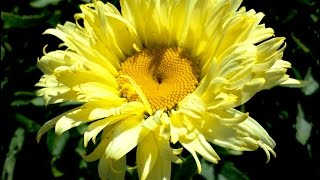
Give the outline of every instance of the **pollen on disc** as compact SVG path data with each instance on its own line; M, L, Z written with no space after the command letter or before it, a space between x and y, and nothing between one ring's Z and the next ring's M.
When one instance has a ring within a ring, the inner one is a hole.
M153 111L160 110L168 111L175 107L183 98L194 91L198 83L198 64L190 58L186 53L179 48L155 48L153 49L143 49L125 60L121 65L120 76L116 79L123 97L127 98L128 101L141 101L140 98L132 87L126 78L121 77L121 75L126 75L132 78L144 93Z

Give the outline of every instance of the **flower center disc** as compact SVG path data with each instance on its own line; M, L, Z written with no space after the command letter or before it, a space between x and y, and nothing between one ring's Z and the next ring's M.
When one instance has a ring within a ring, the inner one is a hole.
M158 48L154 49L144 49L136 53L121 64L120 75L126 75L131 77L139 86L145 95L153 111L160 110L168 111L175 107L186 95L194 91L198 83L198 69L197 64L193 61L179 48ZM117 80L119 87L123 97L127 98L128 101L142 101L137 94L128 88L128 80L120 76L119 76Z

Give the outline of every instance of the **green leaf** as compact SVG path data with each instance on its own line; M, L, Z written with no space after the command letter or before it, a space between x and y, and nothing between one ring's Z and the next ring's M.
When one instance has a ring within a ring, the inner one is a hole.
M16 161L17 161L17 156L18 154L21 150L22 149L25 137L25 132L23 128L17 128L12 138L9 146L9 150L6 157L2 173L2 179L11 180L13 179L14 170Z
M310 14L310 18L312 19L314 23L318 23L319 19L319 16L318 16L314 14Z
M86 154L86 148L84 147L83 138L81 138L78 143L77 147L75 148L75 152L76 152L81 156L82 156ZM81 159L79 165L79 169L84 169L88 168L88 163L83 159Z
M194 159L190 154L188 157L184 159L182 164L176 174L175 172L172 179L174 180L187 179L192 179L193 176L198 173L197 171L197 167L196 163Z
M45 104L43 97L35 97L35 93L34 92L22 91L18 91L14 93L14 95L16 98L16 99L12 101L10 105L13 106L25 106L30 104L30 103L35 106L44 106Z
M282 21L282 24L285 24L295 20L296 16L298 15L298 11L295 9L291 9L288 13L287 17Z
M311 6L313 4L312 1L313 0L299 0L299 2L305 5L307 5Z
M291 33L291 36L294 41L300 49L302 49L305 53L309 53L310 51L310 49L306 46L308 45L306 45L298 38L293 34L295 33Z
M22 16L6 12L1 12L1 19L3 22L3 29L17 28L21 28L23 29L32 27L36 26L40 24L43 24L43 19L44 21L45 17L44 15L22 15Z
M305 119L304 113L300 103L298 105L298 114L296 118L296 137L297 141L304 145L306 144L311 134L312 127L312 123L310 123L307 121Z
M47 143L48 149L49 149L51 154L56 157L60 157L60 156L66 145L68 140L70 139L70 135L69 132L66 132L59 136L58 136L53 132L55 131L49 131L48 134Z
M32 120L23 115L19 113L16 114L16 119L20 124L20 125L24 127L25 130L27 130L27 132L33 133L37 132L40 128L41 126Z
M201 174L206 180L213 180L215 179L214 174L214 164L210 163L203 159L201 161L201 165L202 169Z
M26 91L16 91L14 94L14 96L35 96L35 93L34 92Z
M49 5L54 5L58 4L61 0L36 0L32 2L31 1L30 6L31 6L35 8L43 8Z
M69 132L66 132L59 136L56 135L54 131L50 131L48 132L47 141L47 146L52 156L51 163L51 171L53 176L56 177L60 177L64 175L64 172L60 171L56 164L57 160L60 158L63 151L66 147L66 145L69 139L70 139L70 135Z
M76 152L81 156L85 155L86 153L86 149L83 144L83 139L82 137L79 141L79 142L76 148L75 147L75 152Z
M1 44L1 59L2 61L5 55L5 49Z
M19 99L12 101L10 104L10 106L14 107L25 106L29 104L31 102L28 100L24 100Z
M77 133L83 135L87 129L88 125L89 124L82 124L80 125L75 128L77 131Z
M84 169L88 168L88 164L85 160L81 159L79 165L79 169Z
M56 161L58 158L57 157L53 157L51 161L51 171L53 175L53 176L57 178L58 177L60 177L64 175L64 173L57 168L56 165Z
M1 83L1 92L3 90L5 86L8 82L8 77L4 77L3 81Z
M306 81L306 85L301 89L303 93L307 96L311 95L316 92L319 88L319 84L313 77L311 72L311 68L309 68L306 75L304 79Z
M249 180L249 177L244 173L237 168L234 164L234 163L228 161L224 163L220 174L218 174L218 179L222 179L235 180Z
M44 101L43 97L35 97L37 98L33 98L31 101L31 103L35 106L44 106L45 105L45 101Z

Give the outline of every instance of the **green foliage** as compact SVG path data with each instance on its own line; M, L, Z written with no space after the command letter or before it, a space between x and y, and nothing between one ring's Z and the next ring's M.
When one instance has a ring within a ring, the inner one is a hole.
M38 8L43 8L49 5L56 5L62 0L34 0L36 1L32 1L30 4L31 7Z
M223 177L224 179L233 180L249 180L249 177L243 172L236 167L234 163L230 162L225 162L222 167L221 172L219 175Z
M305 116L300 104L298 104L298 114L296 120L296 137L297 141L301 143L302 145L306 145L309 138L310 138L312 127L312 123L308 123L310 122L306 121Z
M191 156L186 157L188 158L183 159L183 164L180 165L177 170L172 171L175 172L180 172L178 173L174 173L174 176L171 178L174 180L184 179L188 179L192 178L196 173L197 175L197 167L194 158Z
M11 13L5 12L1 12L1 19L3 22L3 29L20 28L26 29L27 28L34 27L40 24L45 18L43 15L25 15L21 16Z
M14 176L14 170L15 164L17 160L17 156L18 154L21 150L24 143L25 137L25 130L22 128L17 128L15 131L14 135L11 140L9 147L8 152L5 159L2 174L2 179L12 180Z
M39 80L42 73L36 67L37 59L43 55L42 48L48 44L47 52L58 48L60 41L48 35L41 35L45 30L68 21L73 21L73 15L79 12L79 4L88 1L55 0L10 1L1 1L1 77L1 103L0 148L1 152L0 159L3 160L2 179L98 179L97 168L98 162L86 162L82 159L82 155L92 152L94 147L91 143L88 148L84 148L82 136L85 125L73 129L59 136L55 135L54 130L48 132L38 144L36 140L36 135L39 128L47 121L76 105L72 103L45 106L42 98L35 95L37 89L34 85ZM274 88L270 91L259 92L253 99L239 108L246 111L263 126L276 141L277 158L271 158L270 164L265 164L265 157L262 150L254 152L245 152L239 156L233 152L215 147L222 159L218 165L212 165L202 159L203 172L197 175L197 168L193 158L189 156L183 157L184 163L180 165L173 165L172 179L205 179L209 180L224 179L228 180L249 179L270 179L275 177L290 179L320 179L320 174L316 166L320 159L320 134L319 109L316 104L319 99L320 65L320 56L319 52L320 36L319 21L320 15L319 0L296 0L279 2L275 0L244 0L242 5L249 9L253 9L266 15L262 22L268 27L274 28L276 35L286 37L287 48L284 53L284 59L292 62L293 67L288 73L295 78L304 79L307 85L300 89L290 89L279 87ZM137 179L137 171L132 167L126 174L127 179ZM109 1L119 7L118 0ZM132 157L127 157L133 161L132 166L136 165Z

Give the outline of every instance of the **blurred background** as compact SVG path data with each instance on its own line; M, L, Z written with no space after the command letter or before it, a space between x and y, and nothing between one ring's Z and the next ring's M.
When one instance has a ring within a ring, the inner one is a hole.
M60 40L50 35L41 35L45 30L68 21L73 21L73 14L80 12L79 4L89 2L85 0L1 0L1 57L0 66L1 70L0 131L0 163L1 179L5 180L10 179L66 179L71 180L98 179L97 166L98 162L85 162L80 156L89 150L83 149L83 141L81 133L85 130L83 126L75 128L58 137L51 131L43 137L40 143L36 143L36 134L39 128L47 121L73 106L66 103L45 107L42 98L35 96L36 87L35 86L42 74L36 66L37 59L43 55L43 47L48 44L47 52L57 49ZM266 15L262 22L275 30L276 36L286 37L287 46L283 59L290 61L293 67L288 73L295 78L309 81L308 85L303 88L291 88L277 87L260 92L240 108L246 111L264 127L277 144L275 150L278 156L266 164L266 158L262 149L252 152L246 152L241 155L230 155L227 151L215 146L222 159L218 165L212 165L202 160L203 171L200 175L196 175L196 168L193 158L185 156L183 165L174 165L172 173L172 179L240 180L247 179L320 179L320 126L319 111L320 49L320 21L320 0L293 0L289 1L269 0L244 0L242 6L262 12ZM126 174L126 179L137 179L135 171L131 171ZM109 1L119 8L119 1Z

